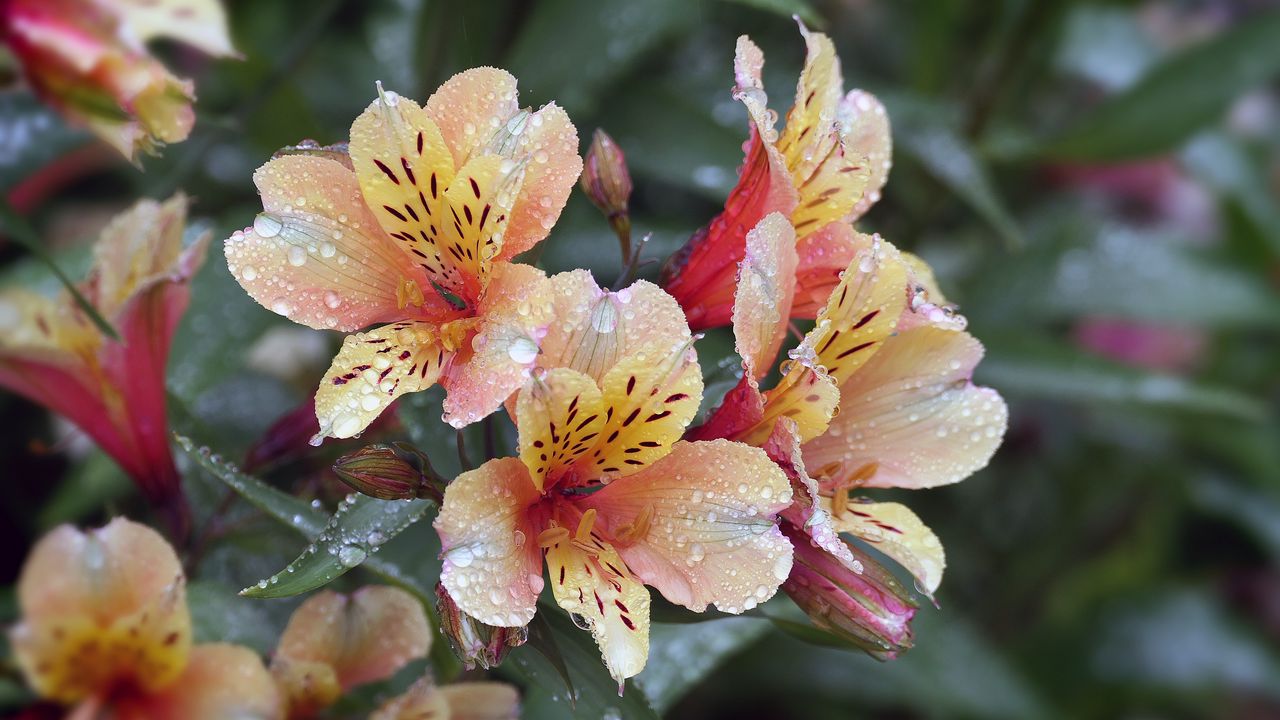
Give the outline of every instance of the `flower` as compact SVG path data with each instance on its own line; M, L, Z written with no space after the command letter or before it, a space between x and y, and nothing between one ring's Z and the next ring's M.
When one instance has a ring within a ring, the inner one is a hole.
M193 645L182 569L171 547L153 530L119 517L99 530L83 533L69 526L60 526L40 540L23 566L17 590L22 619L9 634L20 669L38 695L61 704L77 706L75 717L95 717L107 706L119 720L220 720L229 716L264 720L281 718L280 699L268 672L254 653L246 648L224 644Z
M932 596L941 579L945 559L938 538L905 506L890 502L871 502L851 497L851 492L864 487L919 489L957 482L986 465L1002 439L1007 422L1007 407L995 391L973 385L971 375L982 354L982 346L962 329L964 320L936 304L943 301L926 264L876 236L855 234L856 251L812 329L792 352L777 386L762 394L757 380L768 371L785 331L795 279L783 270L796 261L794 233L780 214L769 215L749 234L733 311L735 341L745 369L743 379L704 425L688 433L692 439L728 438L762 446L786 471L794 489L795 503L782 514L789 538L803 538L857 575L865 568L838 534L847 532L867 542L914 574L920 590ZM892 653L905 639L880 627L864 628L882 640L880 651ZM811 571L824 565L806 546L804 564ZM824 599L824 607L851 607L837 596ZM846 594L854 587L848 580L836 584ZM798 579L788 587L802 593ZM829 627L829 618L814 618Z
M366 586L348 596L324 590L310 597L293 613L281 638L270 668L288 707L287 717L297 719L312 717L356 686L388 679L412 660L425 657L431 645L431 630L421 604L404 590L386 586Z
M594 131L592 143L586 156L581 181L582 190L596 207L605 215L614 231L622 237L630 237L629 200L633 187L624 154L611 137L602 128Z
M642 670L648 654L649 596L645 584L655 587L669 600L701 612L710 604L735 614L770 598L791 568L790 545L775 525L775 515L791 502L788 480L761 450L730 441L686 442L678 440L701 402L702 378L688 332L675 301L652 285L640 282L615 294L600 290L585 270L553 276L554 295L563 309L544 342L545 365L516 396L519 458L496 458L450 483L436 525L442 541L442 583L459 608L484 624L503 627L525 626L534 616L545 561L555 601L592 632L612 676L620 682Z
M520 713L519 695L513 687L504 683L479 681L454 683L438 687L428 678L422 678L403 694L387 702L370 716L370 720L423 720L427 718L445 720L518 720Z
M115 218L103 231L95 247L95 262L81 292L120 333L120 341L106 336L88 321L67 293L54 300L19 288L0 291L0 385L70 419L99 444L134 480L151 501L167 511L176 532L181 533L186 523L186 510L167 435L165 373L170 341L190 299L188 283L204 260L208 237L206 233L184 250L182 244L188 200L180 194L163 203L145 199Z
M0 3L0 37L20 60L26 79L36 93L73 120L84 125L131 160L136 161L140 151L153 154L164 144L185 140L194 122L194 84L176 77L146 51L146 42L161 37L181 41L214 56L235 56L228 36L224 12L217 0L170 0L142 3L125 0L5 0Z
M355 436L400 395L441 383L446 389L445 418L458 428L489 414L522 384L538 357L540 340L551 320L541 271L509 261L544 238L554 223L581 171L576 131L563 111L552 103L532 113L517 106L516 80L505 71L479 67L452 77L423 105L384 90L352 125L349 156L308 152L277 156L254 174L265 208L250 228L232 235L224 245L229 268L248 293L263 306L310 327L351 331L382 322L386 325L348 336L315 396L320 431L312 441Z
M487 669L498 666L512 648L523 645L528 639L528 627L497 627L478 622L459 608L443 585L438 583L436 589L438 614L440 618L441 631L466 669L471 670L478 666Z
M695 331L730 323L737 269L746 252L745 235L771 212L780 212L792 222L797 235L796 296L791 315L810 319L817 314L853 253L853 223L878 200L890 168L891 146L887 116L882 105L869 93L856 89L844 95L840 63L830 38L799 25L808 50L794 100L781 135L774 128L761 78L764 56L760 49L745 36L739 38L735 55L735 98L747 107L751 122L750 136L744 146L746 159L723 212L695 234L663 269L663 286L682 304Z

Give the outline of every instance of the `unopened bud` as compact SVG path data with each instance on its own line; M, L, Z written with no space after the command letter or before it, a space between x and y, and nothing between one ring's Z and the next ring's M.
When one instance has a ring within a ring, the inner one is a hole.
M396 500L420 498L437 498L439 492L431 486L423 472L405 457L407 453L388 445L374 444L341 457L334 463L333 470L342 481L357 492L382 500Z
M436 586L437 604L442 631L456 654L468 670L478 667L489 669L500 664L510 649L524 644L528 638L528 627L501 627L484 624L468 615L460 609L442 584Z
M793 542L795 563L783 589L806 613L815 625L880 659L891 659L912 646L913 639L910 623L918 607L910 594L894 576L869 555L851 543L847 543L855 559L856 568L851 568L844 562L813 544L805 534L784 522L782 530Z
M587 153L581 178L581 186L586 195L606 216L616 232L630 234L630 223L628 209L629 199L633 188L624 154L609 135L601 129L596 129L592 143Z

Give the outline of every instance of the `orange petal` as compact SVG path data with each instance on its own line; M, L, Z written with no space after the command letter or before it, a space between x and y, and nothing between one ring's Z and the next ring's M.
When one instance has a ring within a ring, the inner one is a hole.
M784 418L775 424L774 432L765 443L764 450L786 475L792 487L792 504L782 512L781 517L803 533L812 545L828 553L853 572L861 572L860 562L854 557L848 545L840 538L830 512L830 501L820 497L818 483L808 474L803 461L800 437L795 422L788 418Z
M589 537L572 539L568 536L546 548L546 562L554 597L562 609L586 620L611 676L620 684L639 673L647 661L649 643L650 609L650 595L644 585L633 576L614 548L606 541L592 532Z
M701 373L693 347L686 343L661 353L652 352L626 357L606 374L602 386L605 421L600 433L602 437L577 464L579 476L585 479L626 477L666 455L695 415L701 402L703 386Z
M496 155L486 155L473 159L461 168L445 194L446 215L443 219L444 232L439 245L445 258L453 267L463 283L456 290L465 298L477 298L488 284L494 260L500 251L507 222L518 191L524 181L524 166Z
M840 283L841 275L855 257L859 249L869 246L872 241L871 236L859 233L846 223L829 223L816 231L800 238L797 244L799 259L796 277L796 294L792 308L792 317L813 319L822 311L833 291Z
M142 200L114 218L103 230L94 246L94 266L90 273L90 281L95 307L107 317L113 317L132 295L150 281L160 278L174 269L181 255L188 203L186 196L178 194L162 204L152 200Z
M519 432L520 457L529 470L533 482L540 493L548 483L553 484L565 470L597 443L605 420L601 390L589 376L567 368L554 368L543 377L531 380L520 393L517 401L516 422Z
M444 501L435 523L442 545L441 581L462 611L486 624L505 627L517 627L527 624L534 615L538 595L543 586L541 553L534 530L527 521L526 512L540 497L525 466L516 457L489 461L479 468L459 475L446 489Z
M740 266L738 284L734 302L733 327L736 348L749 377L757 380L769 371L786 335L794 292L797 257L795 247L795 232L787 218L779 213L771 213L746 235L746 254Z
M453 364L443 381L448 393L444 402L445 420L455 427L461 428L486 416L498 408L525 383L534 367L541 365L539 345L553 319L548 282L540 270L526 265L499 263L494 266L492 279L478 309L479 325L471 342L470 353L461 355Z
M583 168L582 160L578 153L579 141L576 129L563 109L551 103L530 115L516 160L525 162L525 178L513 207L498 259L506 260L531 248L546 237L558 218Z
M191 627L185 601L185 581L177 556L161 536L147 527L119 517L100 530L83 533L69 526L60 526L40 540L25 563L18 584L18 600L23 619L12 631L11 640L19 663L33 688L42 696L63 703L74 702L127 681L152 691L172 683L186 664L191 642Z
M567 367L586 374L599 383L623 356L642 352L651 347L667 347L690 340L691 336L683 311L671 296L653 284L642 280L616 292L601 289L588 270L576 270L551 276L550 284L555 322L551 323L541 344L543 356L540 362L546 368Z
M451 711L447 699L430 676L419 679L403 693L387 701L369 716L369 720L454 720L456 716Z
M762 450L726 440L676 443L668 455L640 473L613 482L582 500L581 506L596 509L604 536L615 541L625 562L640 579L658 589L669 600L700 612L710 603L725 612L738 613L768 599L787 576L791 565L791 545L775 525L775 516L791 503L791 487L786 477Z
M403 307L399 299L401 287L408 280L418 281L422 276L379 227L362 200L355 173L335 161L316 156L286 155L267 162L254 175L266 211L256 218L253 227L233 234L224 244L229 270L258 303L299 323L322 329L355 330L374 323L403 319L420 313ZM435 300L419 314L436 317L447 311L440 297L428 297Z
M425 389L434 385L451 357L439 327L427 322L406 321L384 326L365 333L356 333L345 338L342 348L322 380L315 396L316 412L320 430L313 442L317 444L324 437L348 438L359 434L400 395Z
M357 686L388 679L412 660L425 657L432 641L431 630L420 602L401 589L387 586L366 586L349 596L323 590L309 598L293 613L279 643L273 663L273 670L276 663L313 662L331 667L342 690L347 691Z
M1001 442L1007 423L1007 407L995 391L974 386L969 379L982 354L982 346L968 334L925 326L905 332L886 341L881 351L841 387L842 407L828 434L804 444L805 463L814 468L833 468L823 482L838 487L865 465L876 464L876 472L865 484L871 487L923 488L958 482L985 465Z
M520 716L520 699L518 691L513 686L498 682L459 682L442 686L438 689L444 696L449 708L450 720L518 720Z
M892 147L888 116L881 102L868 92L853 89L841 102L838 112L842 139L848 153L864 160L868 172L861 197L845 221L852 222L864 215L870 207L880 199L881 190L887 181L891 165Z
M516 78L506 71L490 67L479 67L466 70L451 77L433 93L424 106L427 116L437 125L452 156L455 167L460 167L469 159L475 150L490 139L496 129L500 128L519 110Z
M906 506L896 503L882 503L855 501L847 503L843 513L834 514L834 524L840 532L848 532L867 542L908 570L916 579L920 589L931 597L940 584L945 566L945 554L937 536Z
M190 661L178 679L160 692L150 695L138 695L118 703L115 711L120 720L225 720L232 718L247 720L281 720L285 717L282 699L270 674L254 652L242 646L216 643L197 646L192 649Z

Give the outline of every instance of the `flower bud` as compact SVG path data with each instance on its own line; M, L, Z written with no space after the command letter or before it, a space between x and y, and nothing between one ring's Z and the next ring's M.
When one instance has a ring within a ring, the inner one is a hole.
M794 548L794 565L783 589L806 613L814 624L879 659L892 659L913 645L910 622L918 608L909 593L894 576L869 555L847 541L860 572L812 544L804 533L784 522L782 530L792 541Z
M396 449L388 445L377 444L367 446L355 452L340 457L333 465L333 470L344 483L360 493L384 500L396 500L435 496L422 472L398 453Z
M590 199L606 216L617 233L623 227L629 235L630 226L628 204L633 187L624 155L610 136L601 129L597 129L585 159L583 172L581 176L581 188Z
M509 650L524 644L528 638L528 627L500 627L484 624L468 615L459 608L442 583L436 586L437 604L441 629L456 654L469 671L478 665L486 670L500 664Z

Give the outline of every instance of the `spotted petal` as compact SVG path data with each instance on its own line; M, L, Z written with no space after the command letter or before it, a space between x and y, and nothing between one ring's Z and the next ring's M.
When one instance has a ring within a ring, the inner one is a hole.
M937 536L907 506L888 502L882 503L854 501L832 511L833 523L840 532L848 532L869 543L878 550L899 563L915 577L921 590L931 597L940 584L945 566L945 554Z
M554 597L561 608L574 615L585 619L599 647L610 674L619 684L643 670L648 654L650 617L650 597L647 588L633 576L614 548L598 536L592 533L588 538L572 539L566 536L546 549L546 562Z
M787 218L780 213L771 213L746 235L746 253L740 267L734 303L733 328L736 347L748 376L756 380L769 371L786 335L795 285L794 279L797 261L795 246L795 232Z
M791 546L775 525L775 515L791 504L791 487L786 477L762 450L723 439L706 442L677 442L668 455L640 473L617 480L582 501L583 506L598 510L598 524L613 541L632 573L657 589L669 600L700 612L713 603L720 611L738 613L770 598L791 568Z
M525 514L540 497L523 463L514 457L489 461L479 468L459 475L447 488L441 510L435 522L443 547L441 581L462 611L486 624L505 627L517 627L527 624L534 616L537 598L543 586L541 554L533 528Z
M796 89L794 105L787 115L785 125L777 144L798 184L804 178L809 177L839 138L830 132L836 128L837 111L843 88L843 80L838 56L830 38L824 34L809 31L803 24L798 23L806 45L806 58Z
M827 223L821 228L800 238L796 246L799 258L796 279L796 293L792 308L792 317L814 319L822 311L835 288L839 285L842 274L859 250L872 244L872 237L859 233L848 223Z
M540 492L549 482L554 483L565 470L597 443L605 420L601 391L589 376L567 368L553 368L544 377L532 379L520 392L517 403L516 421L519 432L520 457L528 468L533 482Z
M190 660L177 680L156 693L127 696L114 708L116 717L122 720L225 720L229 718L240 720L284 720L283 701L271 676L256 653L245 647L221 643L199 645L192 649Z
M346 438L360 433L400 395L425 389L434 385L452 356L438 326L427 322L404 321L346 337L342 347L320 384L316 394L316 413L320 429L314 443L325 437Z
M920 488L955 483L986 465L1002 438L1007 422L1007 406L994 390L974 386L969 379L983 352L980 344L966 333L949 331L927 326L907 331L884 342L884 347L864 367L841 387L842 407L829 433L804 445L805 464L822 474L827 487L846 485L850 477L868 466L876 471L865 482L866 486Z

